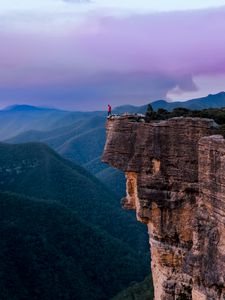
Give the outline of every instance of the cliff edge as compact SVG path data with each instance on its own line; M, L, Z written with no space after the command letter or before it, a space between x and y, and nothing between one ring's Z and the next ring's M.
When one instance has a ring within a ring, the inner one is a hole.
M102 159L106 163L125 172L126 176L126 197L122 200L124 208L136 210L137 219L147 225L148 229L152 261L151 266L156 300L183 300L187 299L200 300L225 300L225 141L222 136L216 134L216 125L213 120L197 118L174 118L165 121L146 123L133 116L124 116L107 119L107 139Z

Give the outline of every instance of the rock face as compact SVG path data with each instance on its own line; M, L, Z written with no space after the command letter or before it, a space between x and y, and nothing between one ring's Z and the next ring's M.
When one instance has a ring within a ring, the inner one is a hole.
M127 179L127 196L122 200L124 208L136 210L138 220L147 224L149 235L152 260L151 264L156 300L183 300L187 299L200 300L225 299L225 141L222 136L216 135L216 125L213 120L196 118L175 118L164 121L148 123L138 121L134 116L123 116L118 118L112 118L107 121L107 139L102 160L114 167L124 171Z

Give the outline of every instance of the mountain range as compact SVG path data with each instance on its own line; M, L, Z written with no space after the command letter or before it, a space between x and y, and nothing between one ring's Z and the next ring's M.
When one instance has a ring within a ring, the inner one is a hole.
M20 143L37 141L45 143L57 151L61 155L84 167L104 183L120 197L124 196L125 186L125 180L123 174L109 167L101 162L101 156L105 141L105 130L106 112L68 112L51 109L41 109L37 114L37 108L33 108L35 121L29 121L32 117L32 107L20 107L16 106L11 109L7 110L8 117L5 116L5 122L1 132L0 137L4 135L3 139L8 143ZM152 102L152 107L156 110L160 108L166 109L170 111L177 107L183 107L191 109L200 109L212 107L220 107L225 106L225 93L222 92L215 95L209 95L206 97L180 102L168 102L161 100ZM121 114L125 112L136 113L145 113L148 105L138 106L125 105L114 109L112 113ZM19 125L14 117L19 110ZM35 125L38 119L40 115L39 126ZM15 127L16 134L9 128ZM26 127L31 129L27 130L21 130ZM6 120L11 124L14 126L9 126ZM0 111L0 121L1 119L1 113L5 111ZM39 128L41 125L42 129Z
M1 128L0 139L5 142L0 143L0 229L1 233L0 248L0 300L53 299L105 300L115 296L115 299L126 299L135 298L143 292L141 297L152 298L152 291L149 287L149 277L143 282L126 289L133 281L142 281L149 272L148 236L142 225L137 223L134 214L123 211L120 207L119 198L125 193L125 180L123 174L101 163L101 156L105 141L105 130L106 112L74 112L24 105L16 105L0 111L0 122ZM153 109L163 108L170 111L177 107L197 109L225 106L225 92L203 98L180 102L168 102L161 100L152 103ZM144 114L148 105L137 107L128 105L115 108L113 112L118 115L127 112Z
M29 130L34 130L47 131L73 124L74 122L79 121L97 116L105 117L107 112L101 111L86 112L74 111L68 111L51 108L38 107L27 105L14 105L1 110L0 111L0 126L1 124L0 140L7 139ZM168 102L164 100L150 101L154 109L163 108L170 111L177 107L182 107L190 109L221 108L225 106L225 92L221 92L213 95L211 94L205 97L182 101ZM117 107L113 109L113 113L117 114L121 114L125 112L134 113L145 113L147 105L140 106L124 105L123 106Z

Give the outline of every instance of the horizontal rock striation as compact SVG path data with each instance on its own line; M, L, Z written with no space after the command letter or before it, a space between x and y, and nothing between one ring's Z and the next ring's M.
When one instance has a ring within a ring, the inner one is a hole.
M112 166L125 171L127 182L127 195L122 201L125 209L136 209L137 219L147 225L150 239L152 263L151 264L156 300L192 299L197 300L225 299L225 176L225 141L222 136L216 135L216 125L213 120L197 118L175 118L164 121L147 123L138 121L134 116L123 116L118 118L110 118L107 122L107 139L102 160Z

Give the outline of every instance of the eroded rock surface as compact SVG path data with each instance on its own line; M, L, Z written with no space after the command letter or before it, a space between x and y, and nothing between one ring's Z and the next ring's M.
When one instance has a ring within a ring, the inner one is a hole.
M220 136L216 135L216 128L213 120L196 118L175 118L165 121L148 123L139 122L129 115L114 119L108 119L107 124L107 139L103 156L103 161L125 172L127 180L127 196L122 200L124 208L136 210L138 220L145 223L148 227L152 261L151 263L156 300L165 300L184 299L202 300L225 299L225 140Z

